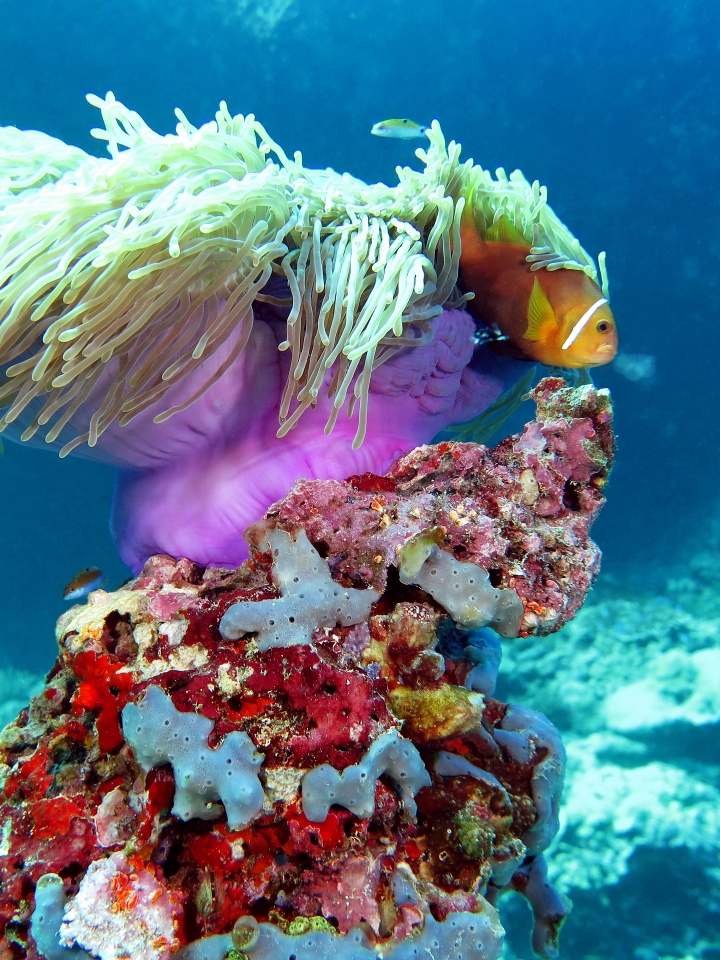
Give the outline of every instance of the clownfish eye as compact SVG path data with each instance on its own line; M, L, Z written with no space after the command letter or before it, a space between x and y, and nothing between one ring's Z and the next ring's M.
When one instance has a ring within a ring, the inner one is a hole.
M596 328L597 332L603 333L608 331L610 328L610 322L602 320L597 323Z

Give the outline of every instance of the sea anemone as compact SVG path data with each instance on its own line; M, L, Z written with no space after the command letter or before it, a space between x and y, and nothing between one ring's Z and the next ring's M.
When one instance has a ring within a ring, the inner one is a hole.
M520 365L494 356L475 342L475 323L463 310L457 287L460 218L469 195L475 217L487 223L505 215L531 240L541 267L581 269L596 278L595 264L547 206L544 188L499 169L496 178L469 160L461 164L459 144L446 142L436 121L428 132L429 148L417 151L425 169L398 168L398 185L366 184L347 174L306 169L298 152L291 160L252 115L232 117L223 102L213 121L196 129L179 110L176 135L161 136L111 95L87 98L102 111L104 127L92 133L107 142L110 159L98 159L43 134L0 128L0 429L14 439L39 442L113 463L122 469L113 514L120 554L134 567L159 550L207 562L236 563L247 553L238 532L301 476L339 477L365 469L383 473L394 458L449 425L474 418L517 378Z

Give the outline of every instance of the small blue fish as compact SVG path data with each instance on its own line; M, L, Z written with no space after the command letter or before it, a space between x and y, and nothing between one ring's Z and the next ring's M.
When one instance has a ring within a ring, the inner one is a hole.
M87 567L80 571L68 582L63 591L63 599L68 602L81 600L94 590L98 589L103 586L106 581L105 575L99 568L93 567Z
M408 119L389 119L374 124L371 130L371 134L382 137L402 139L412 139L419 138L426 136L429 128L416 123Z

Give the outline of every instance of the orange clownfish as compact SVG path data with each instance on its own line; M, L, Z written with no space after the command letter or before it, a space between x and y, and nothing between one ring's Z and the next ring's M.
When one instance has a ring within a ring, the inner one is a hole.
M502 218L481 238L471 213L472 201L466 207L461 224L460 284L465 292L473 291L476 296L466 305L469 312L489 326L498 329L506 340L496 344L495 349L552 366L578 368L603 365L615 359L618 343L616 321L598 285L581 270L566 269L532 271L527 259L531 246L514 226Z

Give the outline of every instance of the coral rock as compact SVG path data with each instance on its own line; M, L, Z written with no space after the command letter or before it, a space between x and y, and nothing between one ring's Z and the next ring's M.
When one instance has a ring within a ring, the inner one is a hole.
M490 699L500 657L497 636L477 633L477 620L453 620L453 577L484 581L493 610L499 595L510 596L518 612L513 633L552 632L575 614L597 569L600 555L587 533L600 505L612 449L607 394L546 379L535 392L540 418L493 450L465 442L423 447L400 459L386 476L300 482L247 533L254 554L238 570L207 569L162 555L150 559L138 578L114 593L97 591L58 621L59 656L44 690L1 736L4 782L0 815L6 825L0 857L0 954L9 958L61 957L221 959L228 955L366 958L426 956L496 960L503 932L490 898L512 888L532 895L541 943L553 943L559 920L537 859L555 832L564 756L557 732L542 714ZM426 592L412 573L438 554L450 557L448 582ZM424 531L432 531L426 556L402 550L413 537L422 547ZM271 622L281 609L287 630Z

